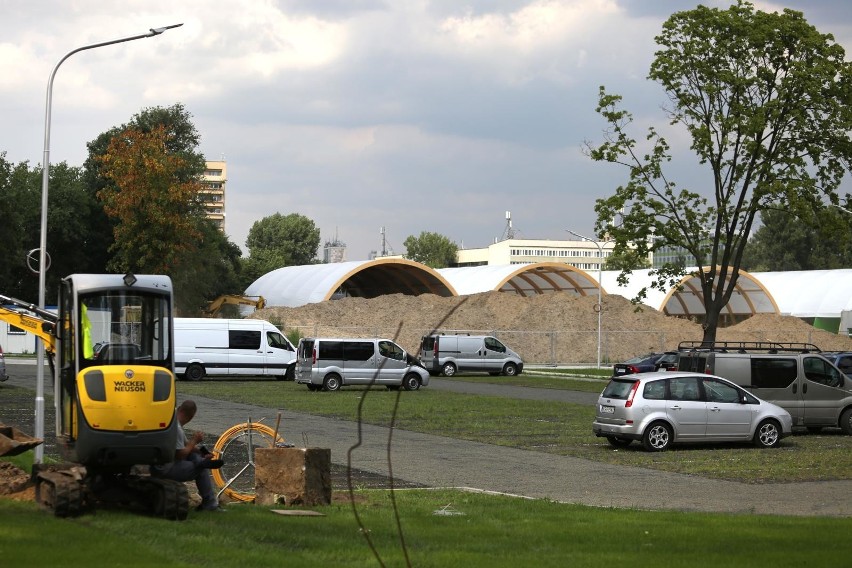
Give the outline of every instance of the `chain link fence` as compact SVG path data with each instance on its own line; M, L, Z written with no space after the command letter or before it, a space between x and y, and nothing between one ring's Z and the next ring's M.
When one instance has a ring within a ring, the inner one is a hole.
M437 333L450 334L489 335L497 338L519 354L527 365L562 366L596 366L598 356L598 332L568 330L536 331L480 329L439 329ZM702 337L684 337L662 331L619 331L603 330L600 335L600 365L608 366L645 353L676 350L680 341L700 341ZM416 329L392 327L351 327L317 324L306 326L288 326L286 321L271 321L292 339L294 334L299 337L374 338L386 338L393 339L412 354L417 355L421 337L437 331L429 329ZM720 328L717 339L721 341L778 341L777 332L772 330L754 331L739 333ZM797 337L785 336L784 341L808 343L814 343L814 330L806 330Z

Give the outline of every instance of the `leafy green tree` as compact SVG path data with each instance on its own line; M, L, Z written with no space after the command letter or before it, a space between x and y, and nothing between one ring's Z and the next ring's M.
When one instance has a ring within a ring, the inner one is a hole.
M423 231L416 237L412 235L406 238L403 244L406 248L405 258L424 264L434 269L447 267L457 263L458 245L447 237L438 233Z
M646 149L627 133L633 116L618 107L622 97L608 93L601 86L597 110L609 124L604 144L586 147L593 160L620 164L629 170L629 180L610 197L596 201L596 231L614 238L616 254L633 243L641 256L665 244L682 246L700 261L698 271L706 314L704 342L715 340L720 313L735 289L746 243L758 213L779 206L802 216L825 202L838 203L837 189L852 158L852 63L846 61L843 48L808 24L800 12L767 13L755 10L750 3L741 1L726 10L699 7L670 16L656 40L659 46L648 77L662 84L672 103L667 112L671 124L683 126L692 138L691 147L708 173L707 190L693 190L678 186L663 170L672 157L668 142L653 128L649 129ZM661 289L673 285L683 274L683 267L668 264L657 271L656 283ZM612 228L607 221L624 210L623 224Z
M101 189L97 195L103 201L106 214L119 221L114 228L115 241L110 250L115 254L109 266L112 270L171 274L179 265L183 254L194 249L193 244L201 237L196 220L191 217L201 215L196 202L197 195L202 188L199 180L180 181L178 173L187 167L182 156L168 152L169 135L161 125L149 132L128 129L113 138L104 154L99 157L103 175L115 184Z
M611 254L605 261L603 269L612 271L615 270L624 271L641 270L651 268L651 263L647 257L641 257L632 249L620 250L618 254Z
M1 152L0 157L0 227L0 264L3 268L0 272L0 293L14 297L32 301L37 300L37 281L36 285L36 295L25 295L28 270L26 266L25 259L28 250L25 236L32 231L32 226L27 227L27 212L31 206L27 190L27 177L29 177L29 170L26 163L14 164L6 160L6 152Z
M245 262L243 268L243 281L247 285L266 273L285 266L305 265L314 263L320 242L320 231L312 220L305 216L297 213L285 215L275 213L254 223L247 236L246 245L249 250L249 257Z
M134 115L128 123L111 128L87 144L89 153L84 165L84 173L83 180L88 191L93 197L106 188L116 191L115 183L102 173L103 163L100 158L106 153L112 139L128 129L148 134L157 127L163 127L168 135L165 141L165 149L170 155L179 156L182 160L180 168L174 171L175 183L187 183L199 178L205 170L205 158L198 150L200 136L193 123L191 115L182 104L177 103L169 107L148 107ZM88 254L91 260L103 267L108 266L116 249L111 247L114 241L113 235L118 219L109 217L101 206L90 211L88 223L92 230Z
M834 207L829 207L816 212L813 219L802 220L784 210L766 210L761 213L761 226L749 241L744 253L743 268L750 271L773 271L814 270L852 268L852 215Z

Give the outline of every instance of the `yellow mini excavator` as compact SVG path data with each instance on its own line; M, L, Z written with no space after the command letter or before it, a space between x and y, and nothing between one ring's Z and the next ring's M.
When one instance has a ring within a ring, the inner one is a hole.
M188 516L189 498L184 483L148 476L146 466L163 464L174 460L177 429L175 414L175 379L173 369L173 300L171 279L158 275L108 275L74 274L61 280L57 315L11 298L0 296L0 303L32 312L28 314L6 306L0 313L0 318L41 337L53 365L57 445L64 464L35 464L33 473L36 483L36 502L60 517L79 515L88 508L102 504L143 509L159 517L182 520Z

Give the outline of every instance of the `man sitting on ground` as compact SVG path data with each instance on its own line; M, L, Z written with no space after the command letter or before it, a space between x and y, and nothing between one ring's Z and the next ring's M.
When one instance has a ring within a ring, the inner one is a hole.
M178 422L178 432L176 444L175 459L172 463L159 466L151 466L151 472L153 476L184 482L194 480L203 503L196 509L203 511L221 511L216 494L213 488L212 478L209 470L220 468L224 461L216 459L201 446L203 439L203 432L195 431L189 440L183 427L192 420L198 410L195 402L191 400L186 400L177 407L176 415Z

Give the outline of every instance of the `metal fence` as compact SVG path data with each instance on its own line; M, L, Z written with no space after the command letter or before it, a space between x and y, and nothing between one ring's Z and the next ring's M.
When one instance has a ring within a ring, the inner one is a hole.
M526 364L557 366L569 365L584 366L593 366L597 364L598 341L598 331L578 331L570 330L536 331L481 329L439 329L438 333L453 334L490 335L499 339L520 355ZM661 331L615 331L603 330L600 341L601 364L607 366L644 353L676 350L680 341L701 340L701 337L686 337ZM411 353L417 355L421 337L436 330L389 327L347 327L324 324L316 324L308 326L288 326L286 321L271 321L288 334L293 330L298 331L299 337L340 337L389 338L394 340ZM778 341L777 331L769 330L737 333L723 329L719 330L717 339L728 341ZM785 336L782 341L814 343L814 328L801 333L800 337Z

